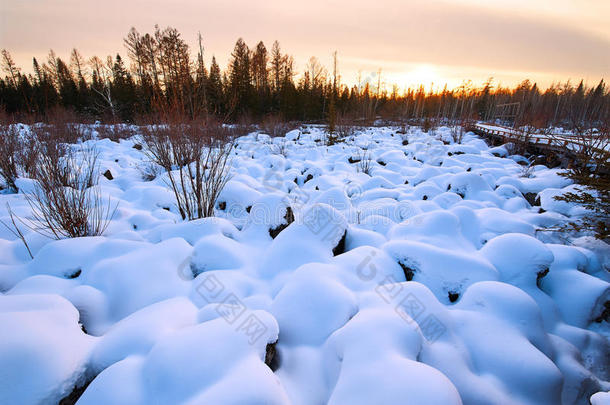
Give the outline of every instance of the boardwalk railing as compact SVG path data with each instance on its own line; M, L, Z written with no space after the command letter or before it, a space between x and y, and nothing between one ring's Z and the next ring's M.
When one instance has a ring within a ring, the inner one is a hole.
M593 146L590 144L585 144L581 136L569 134L559 134L531 132L510 128L500 127L496 125L477 123L468 129L480 135L486 136L504 143L509 142L517 142L521 143L525 142L532 147L543 152L550 151L564 155L571 158L577 158L578 153L587 147L594 149L596 153L601 156L606 155L610 152L607 148L610 146L610 142L597 142L600 147Z

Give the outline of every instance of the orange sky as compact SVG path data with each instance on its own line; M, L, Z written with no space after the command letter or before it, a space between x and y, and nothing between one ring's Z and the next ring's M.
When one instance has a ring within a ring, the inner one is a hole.
M52 47L60 57L67 57L71 48L76 47L86 57L120 53L125 56L122 39L133 25L141 32L152 31L154 24L175 26L193 46L199 30L203 34L207 62L214 53L224 69L236 39L241 35L251 47L262 39L270 50L274 39L280 40L283 50L295 56L298 72L302 71L310 56L316 55L325 66L330 67L332 51L337 50L343 82L356 83L358 78L376 83L376 72L382 68L382 82L398 84L402 88L419 83L441 87L446 83L451 87L459 86L464 78L479 84L491 76L504 85L513 85L527 77L547 87L553 80L582 79L594 85L602 78L610 78L610 25L606 20L610 14L610 1L606 0L375 0L315 0L301 1L279 0L229 0L212 2L207 0L104 0L100 1L80 0L0 0L0 47L9 50L19 65L29 72L33 55L43 61Z

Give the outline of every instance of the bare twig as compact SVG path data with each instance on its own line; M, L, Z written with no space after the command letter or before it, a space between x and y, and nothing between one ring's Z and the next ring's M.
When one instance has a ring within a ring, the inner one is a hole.
M9 230L12 234L20 239L26 248L30 257L33 259L33 255L25 238L25 237L16 223L14 214L11 209L9 204L7 202L7 208L12 225L12 227L0 219L0 223Z

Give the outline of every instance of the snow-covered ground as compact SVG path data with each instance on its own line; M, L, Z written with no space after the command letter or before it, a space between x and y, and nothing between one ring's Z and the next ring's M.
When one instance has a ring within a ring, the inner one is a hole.
M190 404L399 405L406 404L589 404L610 403L610 330L606 321L597 322L610 298L608 245L582 237L569 247L535 230L583 213L582 208L552 199L571 184L555 170L536 165L530 177L503 147L492 148L470 133L461 144L452 144L448 127L426 134L413 127L404 138L392 128L370 128L335 146L324 146L322 128L290 131L283 139L255 133L238 139L231 165L231 178L218 200L216 217L189 222L181 221L163 175L146 182L141 174L149 165L143 152L133 147L138 139L86 141L100 152L100 174L109 169L114 179L100 178L100 190L119 206L105 236L52 241L34 233L25 234L35 257L32 261L22 243L4 228L0 234L0 404L55 404L75 388L91 381L77 404ZM22 194L0 194L0 219L8 221L7 201L17 215L27 217L30 210ZM371 156L370 174L358 171L362 156ZM538 195L541 206L530 206L524 195ZM27 178L17 182L22 190L33 186Z

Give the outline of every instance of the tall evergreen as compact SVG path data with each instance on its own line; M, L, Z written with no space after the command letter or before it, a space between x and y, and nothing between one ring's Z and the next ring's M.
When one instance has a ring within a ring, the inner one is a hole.
M246 44L241 37L236 42L232 55L232 59L230 63L230 73L228 87L228 93L229 113L234 117L240 116L248 112L252 104L252 97L253 93L250 66L250 52Z
M208 110L218 117L222 117L226 114L224 97L223 92L223 86L221 72L219 65L218 65L215 57L213 55L210 67L209 77L206 83L206 93L208 105Z

